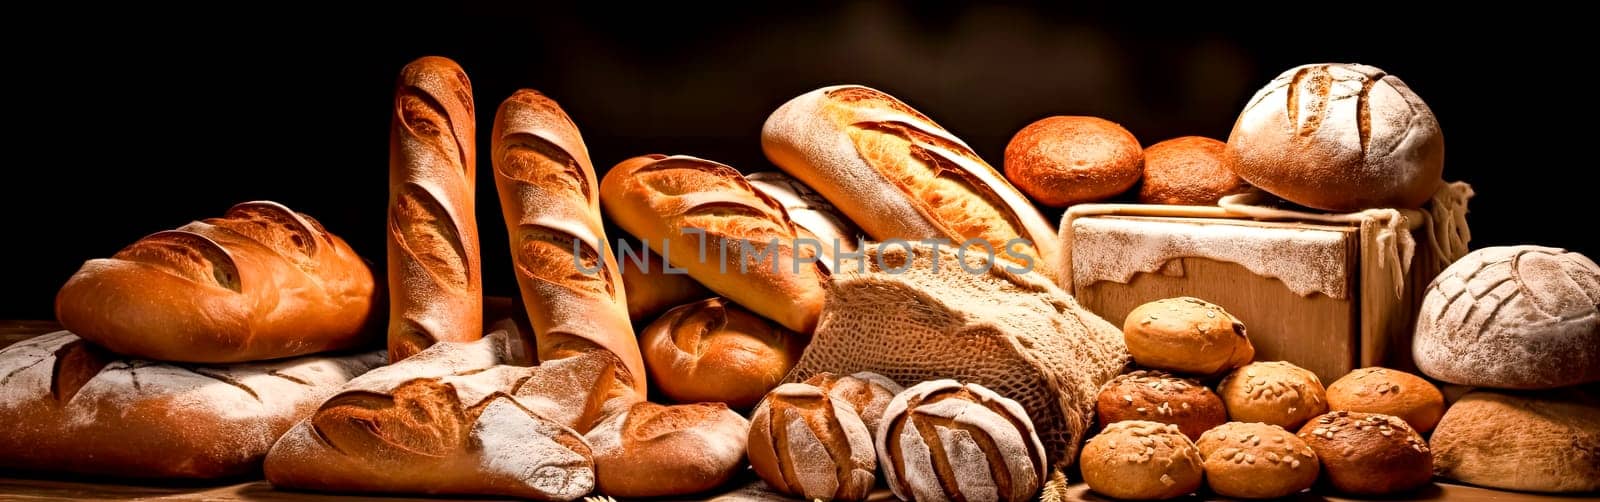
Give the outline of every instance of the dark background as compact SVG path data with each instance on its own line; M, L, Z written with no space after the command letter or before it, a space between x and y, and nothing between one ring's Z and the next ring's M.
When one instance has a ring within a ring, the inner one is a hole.
M492 110L517 87L536 87L559 101L581 128L597 170L644 153L684 153L722 161L747 172L772 169L759 150L758 132L768 114L787 99L825 84L858 83L879 88L910 103L962 138L998 168L1009 136L1031 121L1054 114L1098 115L1121 123L1147 144L1191 133L1224 139L1245 99L1276 74L1298 64L1337 61L1372 63L1405 80L1435 110L1447 139L1446 178L1473 183L1473 246L1532 243L1564 247L1598 257L1590 150L1593 82L1566 69L1588 58L1589 28L1576 13L1452 10L1448 18L1433 9L1349 4L1296 12L1279 2L1268 8L1223 13L1207 6L1041 7L1020 4L870 3L799 5L740 12L670 6L395 5L352 13L318 7L295 10L103 10L68 4L69 13L7 16L7 165L0 206L9 223L0 250L6 268L0 318L50 318L55 290L85 259L107 256L143 235L221 213L234 202L271 198L317 218L383 269L388 130L394 75L410 59L429 54L452 57L468 70L480 112L478 211L487 294L510 295L516 291L487 152Z

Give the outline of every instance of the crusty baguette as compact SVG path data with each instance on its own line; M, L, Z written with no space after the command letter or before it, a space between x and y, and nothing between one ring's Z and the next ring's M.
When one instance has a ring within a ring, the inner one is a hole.
M816 246L795 246L800 233L779 202L749 184L735 169L719 163L687 156L646 155L625 160L607 174L601 186L606 213L622 228L646 242L649 247L711 290L793 330L807 335L813 330L823 302L827 272L817 264L820 255Z
M464 71L453 61L440 57L423 57L402 68L397 85L390 134L390 187L387 240L389 300L388 342L390 361L402 360L439 341L472 341L483 334L481 271L477 227L474 215L475 171L475 113L471 85Z
M342 239L327 232L316 220L273 202L257 201L234 205L223 217L204 220L142 238L107 259L88 260L67 282L56 296L56 316L63 326L77 335L119 353L143 359L206 363L239 362L280 358L358 346L368 341L376 288L371 270Z
M773 163L818 191L874 239L947 239L956 245L971 239L985 240L1000 257L1019 263L1025 255L1033 267L1051 277L1059 246L1052 227L1028 199L956 137L904 103L879 91L859 85L824 87L789 100L770 116L762 128L762 149ZM1032 245L1017 245L1007 252L1006 243L1016 238L1028 239Z

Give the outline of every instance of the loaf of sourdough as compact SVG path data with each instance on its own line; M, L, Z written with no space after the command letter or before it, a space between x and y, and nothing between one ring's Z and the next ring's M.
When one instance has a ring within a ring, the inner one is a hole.
M1592 492L1600 489L1600 399L1577 388L1534 393L1516 394L1488 391L1475 391L1464 396L1450 407L1430 438L1433 450L1435 474L1458 481L1502 489L1547 492Z
M255 470L275 440L348 380L384 362L382 351L329 357L312 356L266 362L215 366L166 363L120 357L64 330L26 340L0 350L0 424L0 467L128 477L167 478L214 478L246 474Z
M1058 246L1054 229L1024 195L983 160L969 146L919 112L888 94L860 85L824 87L796 97L775 110L762 127L762 145L768 159L824 196L873 238L881 241L894 240L945 239L957 244L973 239L985 241L993 250L1004 250L1012 239L1026 239L1031 243L1012 247L1012 253L1029 258L1033 266L1049 275L1057 262Z
M212 218L146 236L106 259L89 260L69 279L56 296L56 318L71 332L120 354L153 360L210 363L258 361L354 347L367 341L374 308L375 284L371 270L342 239L326 231L316 220L274 202L258 201L236 204L220 218Z
M1120 330L1079 306L1075 300L1040 274L1008 272L1005 262L975 274L963 269L982 270L986 257L974 252L963 257L948 248L923 245L868 244L863 259L843 262L835 275L812 342L785 381L798 382L820 372L851 373L868 370L905 384L945 378L980 384L1020 403L1036 426L1053 466L1067 466L1077 458L1077 449L1094 416L1097 389L1124 369L1130 359Z
M387 241L389 305L388 334L389 355L394 362L406 358L438 341L472 341L483 335L481 271L476 220L474 215L476 132L472 87L464 71L453 61L440 57L424 57L409 64L399 73L390 131L389 202Z

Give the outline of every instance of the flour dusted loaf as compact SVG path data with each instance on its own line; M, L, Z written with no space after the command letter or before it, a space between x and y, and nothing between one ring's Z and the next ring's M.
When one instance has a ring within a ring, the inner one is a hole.
M984 255L968 252L964 260L946 246L873 244L864 248L864 257L837 270L814 337L787 380L799 381L821 372L850 373L869 370L902 383L948 378L982 385L1020 403L1036 427L1052 462L1059 466L1074 462L1078 446L1093 419L1095 397L1100 386L1124 370L1129 359L1119 330L1083 308L1041 274L1015 274L998 265L983 272Z
M768 394L752 415L748 444L750 464L767 485L776 491L810 500L865 501L875 484L878 464L873 436L889 403L902 389L898 384L879 375L864 372L853 375L817 374L805 382L781 385Z
M0 350L0 424L0 467L128 477L167 478L214 478L246 474L256 469L277 438L352 378L384 363L383 351L337 356L311 356L258 363L206 366L122 358L64 330L28 339Z
M1435 473L1440 476L1468 483L1503 489L1545 492L1593 492L1600 489L1600 399L1576 388L1536 393L1518 394L1478 390L1463 396L1450 407L1431 437Z
M875 444L887 484L900 500L925 501L954 500L982 500L1006 502L1021 502L1033 499L1045 482L1048 468L1044 449L1026 413L1018 403L977 384L961 384L953 380L945 379L919 383L898 394L885 409L883 422L875 434Z
M1259 423L1229 422L1205 432L1196 443L1203 458L1207 485L1216 493L1227 497L1263 499L1289 496L1311 487L1319 476L1320 462L1314 451L1296 435L1278 426Z
M1430 284L1419 311L1412 351L1418 368L1431 377L1451 383L1503 389L1544 389L1600 381L1600 266L1584 255L1555 248L1530 246L1480 248L1450 265Z
M1125 500L1164 500L1188 494L1199 488L1204 476L1203 461L1194 443L1174 425L1135 420L1110 424L1084 446L1079 465L1085 481L1094 492Z

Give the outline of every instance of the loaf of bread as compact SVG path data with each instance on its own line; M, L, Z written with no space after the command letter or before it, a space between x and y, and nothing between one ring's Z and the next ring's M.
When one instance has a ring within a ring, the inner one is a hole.
M1254 95L1238 118L1228 140L1225 156L1231 169L1248 182L1286 200L1314 208L1335 211L1353 211L1369 208L1419 208L1442 184L1444 144L1439 125L1431 110L1404 82L1378 68L1356 64L1310 64L1285 71Z
M1180 297L1154 301L1137 307L1126 316L1123 328L1129 351L1135 361L1142 366L1205 377L1217 375L1249 363L1256 353L1248 337L1244 324L1219 306L1194 298Z
M1119 376L1102 387L1096 400L1096 410L1100 425L1130 420L1142 420L1177 425L1183 433L1192 440L1197 440L1202 433L1228 421L1227 412L1221 399L1211 390L1195 380L1175 377L1165 372L1142 370Z
M764 171L745 176L750 184L780 203L795 224L800 236L815 239L821 243L822 254L829 258L822 261L823 266L832 266L836 242L839 252L853 252L859 249L859 245L865 238L864 234L828 201L802 182L779 171Z
M1433 457L1427 442L1404 421L1390 415L1335 411L1320 416L1301 427L1297 435L1310 446L1322 463L1324 476L1335 489L1348 494L1368 496L1389 495L1413 491L1429 483L1433 473Z
M1449 408L1430 439L1434 457L1434 474L1462 482L1502 489L1544 492L1594 492L1600 489L1600 398L1575 388L1535 393L1517 394L1478 390L1464 396Z
M1327 410L1326 390L1314 373L1286 361L1252 363L1235 370L1218 383L1217 392L1224 402L1232 421L1265 423L1293 430Z
M639 338L648 371L656 388L676 402L722 402L735 409L748 410L781 381L798 359L805 346L806 338L772 323L727 300L717 297L673 309L645 328Z
M1124 421L1108 425L1084 446L1079 464L1086 484L1094 491L1108 496L1126 500L1164 500L1189 494L1199 488L1204 476L1203 461L1194 443L1174 425L1147 421Z
M872 237L878 241L940 239L958 245L975 238L1003 257L1053 276L1059 245L1053 228L1025 196L982 160L969 146L908 105L880 91L859 85L823 87L790 100L769 116L762 129L762 149L773 163L817 191Z
M751 423L721 403L702 403L668 406L639 401L623 412L611 415L584 436L593 449L601 494L619 497L654 497L695 494L719 487L745 468L746 438Z
M1215 206L1221 197L1247 190L1251 187L1227 166L1224 155L1226 144L1214 139L1198 136L1186 136L1159 142L1144 149L1144 168L1138 196L1139 202L1147 204L1190 205Z
M695 157L652 155L627 159L607 172L601 187L606 214L620 227L648 243L651 249L713 291L798 333L811 334L823 300L827 271L817 263L823 258L817 247L796 243L802 235L779 202L753 187L732 167Z
M1423 373L1442 381L1473 386L1509 389L1546 389L1600 381L1600 266L1586 256L1561 249L1535 246L1486 247L1466 255L1441 272L1428 287L1418 315L1412 349L1417 366Z
M1426 433L1432 430L1444 412L1444 397L1437 387L1413 374L1386 368L1370 367L1355 370L1326 387L1329 410L1337 411L1352 411L1384 414L1399 417L1420 433Z
M310 356L265 362L224 365L187 365L123 358L65 331L59 331L20 342L0 350L0 424L0 468L148 478L216 478L248 474L256 469L276 439L352 378L384 363L382 351L336 356Z
M875 434L875 446L887 483L894 495L903 500L989 500L1005 502L1032 501L1044 485L1049 467L1043 445L1022 406L978 384L963 384L947 379L923 382L909 387L894 398L885 410L882 424Z
M423 57L402 68L396 88L390 136L390 185L387 242L389 303L388 342L390 361L402 360L439 341L472 341L483 335L481 271L474 203L475 185L475 114L471 85L464 71L453 61L440 57Z
M626 255L617 262L622 270L621 275L625 291L629 316L637 326L650 322L663 313L672 308L692 303L712 297L713 293L683 271L667 272L668 265L662 257L646 248L636 250L637 256Z
M1112 198L1128 190L1139 181L1144 169L1144 154L1136 137L1118 124L1101 118L1082 116L1052 116L1033 122L1016 133L1006 147L1004 165L1006 177L1025 193L1045 206L1060 207Z
M371 270L342 239L326 231L316 220L273 202L259 201L236 204L223 215L144 237L107 259L88 260L61 288L55 302L56 317L67 330L115 352L135 358L196 363L223 363L274 359L361 346L377 335L374 308L375 285Z
M808 500L861 501L868 497L876 482L877 460L874 444L874 434L889 403L902 389L898 384L879 375L864 372L848 376L822 372L803 383L784 384L770 392L752 414L748 443L750 464L758 475L774 490Z
M1230 422L1205 432L1196 443L1203 460L1207 485L1217 494L1227 497L1251 499L1264 499L1286 497L1310 488L1319 477L1320 463L1314 451L1296 435L1278 426L1258 423Z

